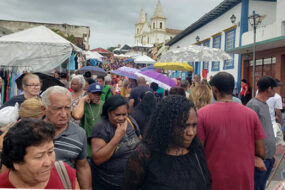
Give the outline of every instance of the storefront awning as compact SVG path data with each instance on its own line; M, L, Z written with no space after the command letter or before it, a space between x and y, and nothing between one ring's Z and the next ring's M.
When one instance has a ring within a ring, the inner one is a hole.
M262 41L256 42L256 52L271 49L282 47L285 47L285 35L281 36L274 38ZM253 50L253 44L254 43L243 46L227 50L226 51L227 53L240 54L244 54L251 53Z

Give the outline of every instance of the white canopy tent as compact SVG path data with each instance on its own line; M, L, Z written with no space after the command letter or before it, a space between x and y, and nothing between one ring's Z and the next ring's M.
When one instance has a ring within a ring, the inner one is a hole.
M44 72L49 71L55 68L60 65L66 60L70 57L72 50L79 52L83 51L70 42L54 32L44 26L39 26L25 30L7 35L0 38L0 66L19 66L18 70L21 71L25 70L25 67L29 67L34 72Z
M105 56L103 56L97 52L93 51L94 52L90 51L84 51L83 55L84 53L86 57L86 59L97 59L97 60L102 62L102 58Z
M143 56L137 56L134 60L135 63L138 64L143 64L150 65L155 63L156 61L145 55L141 55Z

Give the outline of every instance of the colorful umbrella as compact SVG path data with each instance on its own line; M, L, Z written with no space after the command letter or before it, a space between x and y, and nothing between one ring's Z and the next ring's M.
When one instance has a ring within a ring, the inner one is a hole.
M122 67L121 67L115 70L111 71L111 73L118 75L124 76L129 78L136 79L138 78L136 74L135 76L135 73L138 72L140 71L137 69L124 66Z
M153 65L154 67L155 68L167 70L172 70L187 71L193 71L192 65L191 67L188 63L171 62L164 63L162 62L158 62Z
M147 66L140 69L140 71L152 70L156 71L160 71L161 69L154 68L153 65L149 65L151 66Z
M150 83L154 82L158 84L161 88L168 89L168 91L171 87L175 87L176 85L175 81L172 79L160 73L156 72L152 70L148 70L144 71L136 72L135 74L138 76L144 77L146 81L148 81Z
M175 48L169 50L163 54L162 55L159 61L160 62L193 62L212 61L218 61L229 60L233 58L230 55L224 51L220 49L207 47L205 46L190 45L190 46Z
M77 74L83 74L88 71L90 71L92 75L101 75L105 76L107 74L105 70L99 67L95 66L85 66L83 67L77 71Z

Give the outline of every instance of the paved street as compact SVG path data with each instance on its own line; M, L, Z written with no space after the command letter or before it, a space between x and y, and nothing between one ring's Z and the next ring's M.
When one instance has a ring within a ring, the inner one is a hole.
M271 190L280 182L281 178L281 173L283 169L284 171L285 167L285 159L284 157L280 164L271 182L268 187L268 188L265 189L270 190ZM285 145L277 145L276 154L276 158L277 156L278 162L279 162L282 157L283 153L285 153ZM272 171L271 175L273 175L273 172L275 171Z

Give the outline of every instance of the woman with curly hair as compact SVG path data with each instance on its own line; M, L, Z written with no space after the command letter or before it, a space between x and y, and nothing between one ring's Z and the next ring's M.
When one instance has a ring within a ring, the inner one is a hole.
M207 190L211 189L211 179L209 171L207 167L204 151L200 141L196 136L197 130L197 114L193 103L189 101L186 97L173 95L163 99L154 112L151 119L150 124L142 141L131 155L129 158L125 172L124 182L121 187L121 190L151 190L155 189L164 190L171 190L175 189L184 190Z
M212 92L210 88L207 83L208 82L204 83L201 82L201 83L193 88L189 96L189 98L195 105L195 106L197 109L198 110L204 106L208 105L208 104L212 103Z

